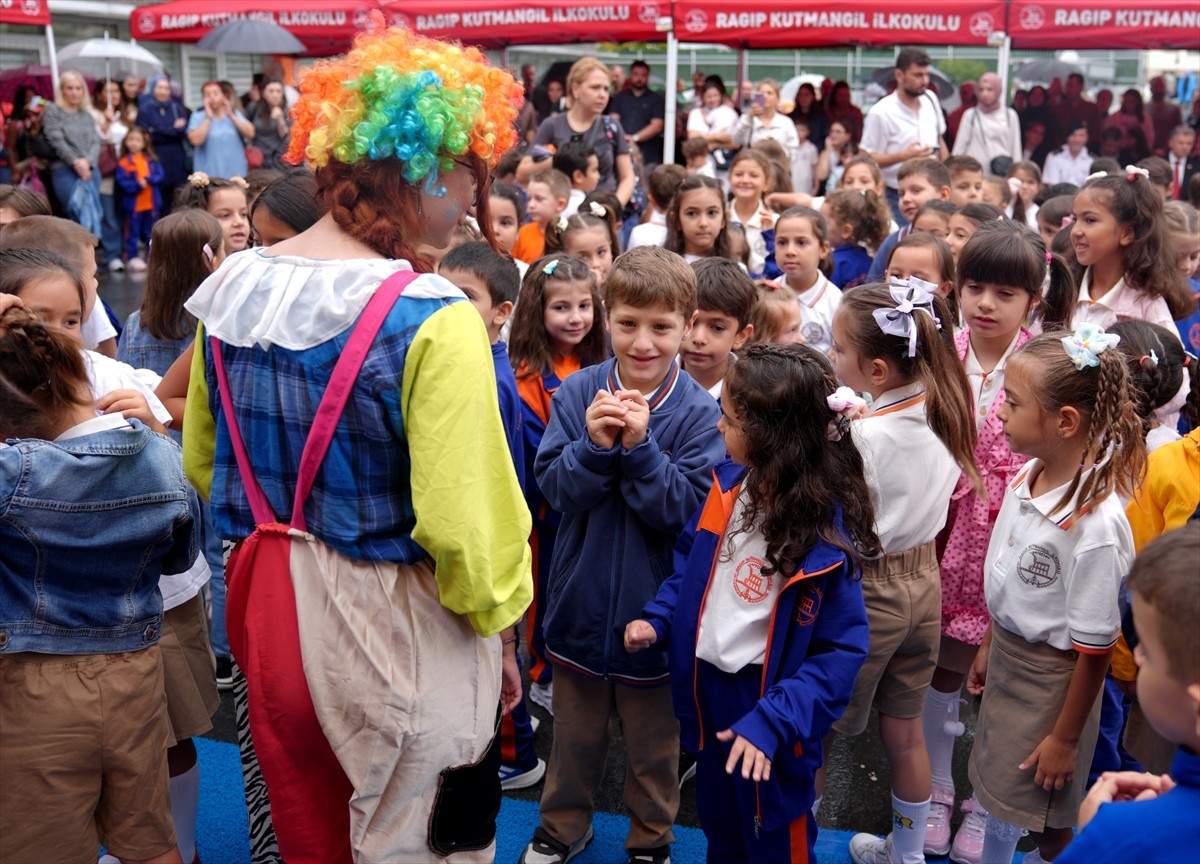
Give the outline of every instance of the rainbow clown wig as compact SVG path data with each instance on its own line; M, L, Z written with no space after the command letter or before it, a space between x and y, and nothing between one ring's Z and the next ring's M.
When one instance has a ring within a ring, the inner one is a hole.
M373 12L373 30L359 34L347 55L318 63L302 75L299 86L301 97L292 110L291 142L286 160L297 164L305 160L316 170L334 161L353 166L363 160L398 160L405 180L413 184L424 182L427 194L445 194L437 182L440 173L452 171L454 159L472 153L492 169L517 140L514 122L523 101L522 88L507 71L489 66L480 50L422 37L400 27L384 28L382 14Z

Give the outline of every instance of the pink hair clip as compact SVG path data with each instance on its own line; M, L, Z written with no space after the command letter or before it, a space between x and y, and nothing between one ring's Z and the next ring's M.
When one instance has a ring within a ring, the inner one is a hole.
M211 267L215 257L213 250L209 244L205 243L202 248L202 250L207 262Z
M1048 249L1045 254L1047 264L1051 264L1053 260L1053 253Z
M1060 230L1068 227L1074 224L1075 220L1073 214L1069 214L1064 216L1061 222L1060 226Z

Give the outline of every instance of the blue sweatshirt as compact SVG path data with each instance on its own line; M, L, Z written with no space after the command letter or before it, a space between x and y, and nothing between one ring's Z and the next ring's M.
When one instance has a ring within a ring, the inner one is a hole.
M814 776L823 759L821 742L848 705L858 673L867 656L869 638L867 616L858 574L843 551L820 540L775 595L758 704L731 728L772 758L771 779L760 782L760 820L767 831L783 827L808 810L814 799ZM669 657L674 710L680 720L681 747L691 752L719 744L713 736L720 730L703 728L695 690L696 650L701 616L718 555L746 469L727 459L715 471L716 480L701 511L697 513L676 546L676 571L640 615L652 624L658 637L651 654L666 652Z
M550 421L535 460L535 476L549 505L563 514L549 574L544 628L548 653L553 661L584 675L644 686L664 684L668 675L666 655L656 652L626 653L623 646L624 625L638 616L672 572L672 550L677 537L700 506L712 482L711 467L724 457L724 442L716 426L720 411L709 393L673 363L665 383L651 399L651 415L646 438L632 450L598 448L587 435L585 413L599 389L615 390L615 359L583 369L567 378L552 399Z
M499 341L491 345L495 370L500 411L504 430L518 480L524 488L525 470L525 458L523 442L523 413L521 400L518 394L515 376L507 352L506 343Z

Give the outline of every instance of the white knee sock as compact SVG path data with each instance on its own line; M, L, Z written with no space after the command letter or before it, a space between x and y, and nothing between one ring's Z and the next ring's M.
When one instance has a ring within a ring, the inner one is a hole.
M1011 864L1020 838L1026 833L1023 829L1000 820L993 816L989 815L985 831L984 844L981 857L982 864Z
M170 777L171 810L177 837L177 844L184 864L192 864L196 854L195 841L195 833L200 783L200 774L198 763L181 775Z
M814 801L811 808L812 814L815 820L816 818L823 799L823 796L818 796Z
M955 741L961 727L959 719L960 693L944 693L931 687L927 692L923 718L924 737L930 760L933 786L953 792L952 760Z
M930 804L930 798L918 803L902 801L893 794L891 799L893 810L893 823L891 835L893 855L895 864L924 864L924 855L923 850Z

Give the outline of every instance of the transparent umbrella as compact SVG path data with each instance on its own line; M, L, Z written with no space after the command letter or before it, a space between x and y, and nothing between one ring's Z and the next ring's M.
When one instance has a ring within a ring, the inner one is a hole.
M106 31L104 38L93 38L72 43L59 50L57 57L60 68L72 68L91 78L101 77L111 78L113 69L142 78L148 78L163 71L162 63L157 57L134 42L110 38Z

